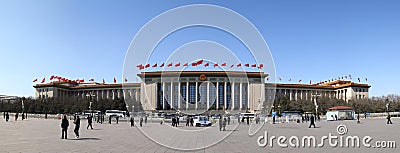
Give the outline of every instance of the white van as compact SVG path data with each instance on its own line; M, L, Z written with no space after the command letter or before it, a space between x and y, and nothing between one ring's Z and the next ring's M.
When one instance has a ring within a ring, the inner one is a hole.
M108 116L116 117L117 116L121 117L125 117L125 111L115 110L106 110L105 115Z

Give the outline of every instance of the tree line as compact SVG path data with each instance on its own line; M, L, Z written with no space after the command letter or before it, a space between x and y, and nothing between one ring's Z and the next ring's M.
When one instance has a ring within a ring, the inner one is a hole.
M33 99L32 97L27 98L21 97L23 98L18 98L13 102L2 102L0 105L0 112L24 112L29 113L52 114L70 114L82 112L85 110L91 110L89 108L91 100L74 97L62 98ZM104 99L96 101L93 101L91 106L93 110L99 110L104 113L106 109L107 110L122 110L126 111L127 110L125 102L123 99L117 99L112 100Z

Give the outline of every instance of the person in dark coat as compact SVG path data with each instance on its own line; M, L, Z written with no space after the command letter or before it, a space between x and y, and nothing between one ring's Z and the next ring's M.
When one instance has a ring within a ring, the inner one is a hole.
M112 119L110 115L109 117L109 124L111 124L111 119Z
M246 117L247 123L249 126L249 116Z
M145 116L145 121L144 119L146 125L147 123L147 116Z
M80 122L80 118L78 115L75 121L74 120L75 127L74 132L76 136L76 138L79 138L79 134Z
M61 123L62 132L62 136L61 139L67 139L67 132L69 124L69 120L68 122L67 117L65 114L64 116Z
M223 125L222 123L223 131L227 130L225 129L227 122L227 120L224 116L223 121Z
M142 127L143 119L143 117L141 117L140 120L140 127Z
M357 117L357 124L360 124L360 114L358 112Z
M6 113L4 111L3 113L3 117L5 120L6 116Z
M7 111L6 116L6 122L8 122L9 118L9 113Z
M130 119L130 122L132 128L134 125L134 118L133 115Z
M90 116L87 118L88 120L87 130L88 129L90 125L91 129L93 129L92 124L92 116Z
M387 124L393 124L391 120L391 117L389 113L387 113Z
M310 119L310 123L309 128L311 128L311 126L314 126L314 129L316 127L315 124L315 119L314 115L311 115Z
M187 117L186 120L186 126L189 126L190 121L190 117Z
M17 121L18 117L18 113L16 113L15 116L15 121Z
M119 116L117 116L116 119L116 124L118 124L119 120Z
M191 126L193 126L194 122L193 116L192 118L191 116L190 121Z
M172 119L172 126L175 127L176 122L176 118L174 116Z

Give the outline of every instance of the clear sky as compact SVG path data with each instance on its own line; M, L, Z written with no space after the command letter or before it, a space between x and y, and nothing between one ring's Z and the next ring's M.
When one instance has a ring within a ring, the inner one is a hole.
M354 82L358 76L364 80L368 76L368 83L372 85L370 93L373 97L388 94L400 94L400 83L398 67L400 63L400 2L395 0L380 1L372 0L358 0L350 1L346 0L324 1L315 0L307 1L290 0L284 1L239 1L225 0L217 1L195 0L154 0L138 1L58 0L19 0L11 1L1 0L0 5L0 94L23 96L33 96L34 92L32 80L57 75L73 79L82 78L86 80L93 77L97 81L101 82L103 78L110 84L115 76L121 82L124 57L132 39L142 26L159 14L176 7L191 4L213 4L228 8L239 13L251 21L258 29L268 44L275 62L277 76L285 80L310 80L321 81L351 74ZM186 34L182 34L180 38L208 38L205 34L209 34L213 37L221 38L225 36L194 29ZM175 39L170 39L168 44L173 45Z

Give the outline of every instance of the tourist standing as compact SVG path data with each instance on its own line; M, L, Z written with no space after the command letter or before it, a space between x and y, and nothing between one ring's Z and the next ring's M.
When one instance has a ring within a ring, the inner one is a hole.
M240 117L239 115L237 119L238 123L239 125L240 123Z
M360 114L358 112L357 119L357 124L360 124Z
M193 116L192 118L191 116L190 121L191 126L193 126L194 122Z
M227 116L227 120L229 126L230 124L230 116Z
M16 113L15 116L15 121L17 121L18 117L18 113Z
M180 119L178 115L176 118L176 128L179 124L179 119Z
M9 118L9 113L7 111L6 116L6 122L8 122Z
M134 120L133 115L130 119L131 128L132 127L134 126Z
M223 121L222 116L220 116L218 123L219 121L219 130L222 131Z
M311 126L315 126L313 127L316 128L315 123L315 119L314 115L311 115L310 119L310 123L309 128L311 128Z
M118 124L119 120L119 116L116 116L116 124Z
M190 121L190 117L188 116L186 119L186 126L189 126Z
M74 131L75 134L77 139L79 138L79 134L80 122L80 118L78 115L76 119L74 122L75 126Z
M61 139L67 139L67 132L69 124L69 120L68 122L67 117L65 114L64 116L61 123L62 132L62 136Z
M92 124L92 116L90 116L87 118L88 120L87 130L88 129L90 125L91 129L93 129Z
M225 129L227 122L227 120L224 116L223 121L223 131L227 130Z
M112 119L110 114L109 119L109 124L111 124L111 119Z
M176 122L176 118L174 117L172 117L171 121L172 119L172 126L175 127Z
M249 116L246 117L247 122L248 126L250 122L248 121L250 120Z
M3 117L5 120L6 116L5 112L3 112L3 113Z
M147 124L147 115L145 115L145 124Z

